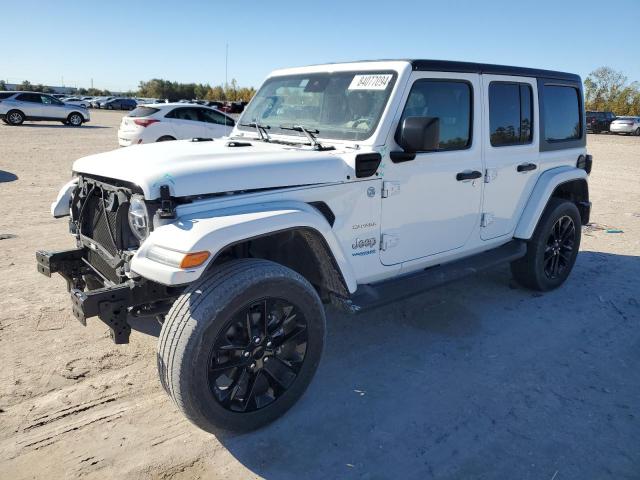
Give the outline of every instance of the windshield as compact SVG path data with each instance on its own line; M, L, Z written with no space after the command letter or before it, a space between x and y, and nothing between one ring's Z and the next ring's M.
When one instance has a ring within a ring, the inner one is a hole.
M364 140L371 136L379 121L396 80L396 72L351 72L319 73L274 77L267 80L246 109L239 122L243 124L257 123L268 127L270 134L276 133L305 136L300 132L295 132L283 127L302 126L308 130L317 130L317 137L345 140ZM255 127L241 126L240 130L255 131Z

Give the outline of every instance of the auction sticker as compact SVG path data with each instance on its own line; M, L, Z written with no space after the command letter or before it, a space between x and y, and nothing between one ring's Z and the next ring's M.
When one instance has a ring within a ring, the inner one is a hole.
M351 83L348 88L348 90L385 90L389 84L392 78L392 74L365 74L363 75L355 75Z

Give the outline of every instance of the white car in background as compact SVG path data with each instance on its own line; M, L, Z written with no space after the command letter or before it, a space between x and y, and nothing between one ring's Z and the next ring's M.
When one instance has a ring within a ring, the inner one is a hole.
M84 100L78 97L68 97L63 99L62 98L63 103L73 105L79 106L84 108L88 108L90 104L89 100Z
M164 104L150 104L140 105L123 118L118 131L118 141L120 146L128 146L138 144L175 140L197 138L218 138L229 135L235 125L234 119L217 110L205 106L180 103L168 103Z
M612 121L610 125L610 133L619 133L632 134L640 137L640 117L628 116L621 116Z

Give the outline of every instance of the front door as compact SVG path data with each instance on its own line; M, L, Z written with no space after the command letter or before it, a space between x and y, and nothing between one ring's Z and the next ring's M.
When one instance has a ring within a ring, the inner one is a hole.
M232 131L231 121L229 121L225 115L210 109L200 108L199 113L205 132L204 136L207 138L219 138L227 135Z
M54 97L47 95L40 95L42 104L42 112L41 116L44 117L54 119L62 119L66 118L67 111L64 107L64 103Z
M479 225L483 180L482 175L481 140L476 133L481 129L481 96L479 75L459 73L415 72L405 95L401 110L397 112L394 125L401 124L404 118L412 116L437 118L439 125L439 142L436 151L418 152L412 160L391 157L385 161L384 170L381 226L383 234L380 253L382 264L391 265L440 253L464 248ZM393 132L387 142L391 150L401 151L395 140Z

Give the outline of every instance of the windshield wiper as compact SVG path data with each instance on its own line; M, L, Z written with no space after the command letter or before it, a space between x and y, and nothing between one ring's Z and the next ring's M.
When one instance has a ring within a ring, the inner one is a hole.
M284 130L288 130L300 132L304 134L307 138L314 149L319 151L328 150L332 150L336 148L332 146L326 148L318 142L315 136L320 133L318 129L310 129L305 127L301 125L280 125L280 129Z
M269 125L262 124L255 122L248 123L243 123L239 126L250 127L255 128L260 140L267 142L271 141L270 137L266 131L271 128Z

